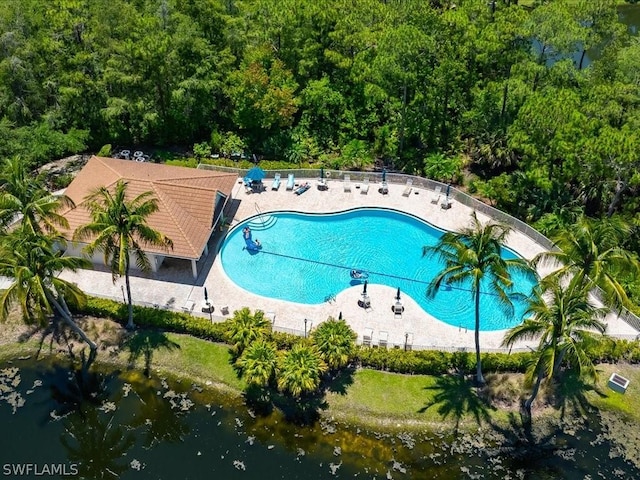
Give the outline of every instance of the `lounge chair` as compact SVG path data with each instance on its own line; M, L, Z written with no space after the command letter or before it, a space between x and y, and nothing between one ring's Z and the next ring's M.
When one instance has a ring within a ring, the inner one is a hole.
M344 175L344 179L343 183L344 187L344 192L351 192L351 188L350 175Z
M412 179L408 179L406 183L406 185L405 190L404 190L402 195L408 197L410 194L412 190Z
M363 182L361 189L361 194L368 194L369 186L369 177L366 177Z
M373 331L373 329L369 328L365 328L364 331L363 336L363 340L362 344L365 346L370 346L372 341Z
M272 190L278 190L281 182L281 175L280 173L276 173L274 177L274 180L271 187Z
M432 195L431 202L432 204L436 204L438 203L441 196L442 191L442 187L439 185L435 187L433 197Z
M189 313L192 312L195 306L195 302L192 300L187 300L184 305L183 304L182 310Z
M286 190L293 190L295 185L295 181L294 174L288 174L288 178L286 186Z
M311 188L311 186L309 182L306 182L306 183L300 186L296 189L295 188L294 192L296 195L300 195L305 192Z
M387 348L388 342L388 332L384 331L380 331L379 334L379 339L378 344L380 348Z

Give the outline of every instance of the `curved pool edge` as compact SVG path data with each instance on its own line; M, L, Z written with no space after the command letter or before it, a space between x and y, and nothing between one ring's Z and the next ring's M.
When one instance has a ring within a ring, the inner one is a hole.
M258 281L262 288L255 291L245 285L237 283L234 276L230 275L225 266L225 261L222 260L225 247L229 248L233 248L229 242L230 238L238 242L238 230L241 228L251 227L255 239L259 234L262 239L261 232L268 232L275 225L279 218L283 221L291 221L298 218L311 218L315 220L321 220L328 217L338 217L345 216L347 222L358 222L358 212L373 212L373 214L366 218L371 218L385 222L388 217L390 222L399 221L404 225L408 225L409 230L407 233L411 239L416 227L418 232L423 228L428 228L426 235L430 236L435 235L437 236L449 231L434 224L428 220L419 216L393 208L383 207L367 206L365 207L356 207L325 212L310 212L293 209L268 210L250 215L239 221L228 231L220 245L219 249L220 265L220 270L229 281L246 294L250 294L264 300L273 298L284 302L303 305L309 307L325 303L330 297L334 297L339 293L353 288L353 281L351 287L336 284L336 274L332 272L329 277L333 279L332 288L325 289L328 285L324 285L321 281L314 289L310 290L306 287L308 292L316 292L311 295L307 294L307 298L301 301L296 298L295 289L288 294L283 292L279 295L269 295L273 290L269 288L265 288L266 285L275 285L270 278L265 278L263 269L262 278ZM421 298L417 299L414 295L426 295L427 284L422 279L424 274L413 270L404 274L400 271L379 270L379 271L374 270L375 267L369 266L367 270L371 272L373 278L369 278L369 285L374 285L376 281L375 277L378 276L383 281L379 284L394 289L403 284L402 291L403 299L410 298L416 305L423 314L440 323L463 329L468 329L473 328L473 324L469 319L470 313L465 314L465 318L460 318L458 324L458 315L454 309L453 315L449 315L450 308L445 306L443 311L442 305L452 305L446 300L441 297L439 301L435 300L433 306L436 310L432 312L427 309L423 304L429 304L429 300L425 298ZM277 248L271 251L265 250L265 254L276 255L276 258L283 257L285 260L290 259L296 261L308 262L326 269L325 265L330 268L349 269L348 265L353 265L353 263L337 264L330 260L323 260L322 257L307 256L311 252L297 254L288 252L286 242L284 245L280 242L280 248L286 250L277 250L278 241L273 244ZM502 331L507 330L518 324L506 318L500 321L501 316L498 316L493 303L486 305L488 318L493 319L484 326L482 332ZM235 269L236 275L241 271L244 284L251 285L252 279L252 275L247 272L257 264L272 271L277 272L280 265L271 257L270 262L264 263L259 263L258 257L262 253L252 251L251 256L256 258L247 264L242 263L245 267L241 270ZM464 305L467 310L469 309L467 300L464 293L457 294L453 292L455 300L455 305ZM233 259L234 265L240 265L236 262L244 262L245 256L234 251L227 263ZM523 258L518 252L508 246L503 246L504 250L516 257ZM320 292L328 292L332 292L321 300L319 296ZM529 281L524 277L517 281L525 281L527 286L522 286L527 290ZM525 309L522 304L517 307L519 313ZM296 268L295 272L300 272L306 263L302 263L302 268ZM374 247L374 252L378 251L374 241L374 245L369 245L369 248ZM395 258L391 252L391 258L387 254L386 259ZM322 222L313 221L312 224L318 225ZM378 225L375 228L385 230L385 228ZM288 225L289 230L284 231L291 232L292 225ZM298 275L291 272L293 278ZM494 302L486 299L482 302ZM276 236L281 232L277 232L275 238L283 238ZM247 241L245 242L251 242L251 235ZM378 230L374 229L373 237ZM243 247L242 250L251 250ZM390 217L384 216L391 213ZM264 221L259 219L264 216ZM260 226L260 220L264 225ZM419 257L415 260L419 263ZM416 265L416 263L410 263L410 265ZM448 319L443 321L439 318ZM424 235L425 231L419 234ZM388 242L381 245L388 245ZM322 275L316 278L322 278ZM405 284L409 281L409 285ZM438 303L441 307L437 307Z

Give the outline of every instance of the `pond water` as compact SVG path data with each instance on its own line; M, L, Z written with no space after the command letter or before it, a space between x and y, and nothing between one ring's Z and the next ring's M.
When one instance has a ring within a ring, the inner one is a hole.
M631 35L637 36L640 25L640 4L625 4L617 6L619 22L623 24ZM599 59L602 54L602 46L588 49L583 60L583 68L587 67L595 60ZM567 57L563 55L556 55L549 53L547 57L547 66L551 66L558 61ZM582 55L582 51L579 47L574 53L568 56L573 60L574 65L578 66ZM541 46L537 40L533 40L532 45L536 56L540 54Z
M148 379L136 372L79 374L63 364L46 361L18 360L0 365L0 466L4 477L40 478L44 475L24 474L28 464L40 474L46 470L68 473L44 478L205 479L289 479L365 478L372 479L427 478L450 479L481 478L492 479L515 478L547 479L602 478L640 478L640 471L622 460L606 439L597 418L582 425L566 425L570 435L560 432L538 439L535 448L527 448L523 434L516 429L498 435L489 427L471 435L456 435L440 432L377 432L328 421L320 421L311 426L296 426L275 413L265 417L253 414L236 398L186 380L163 378Z

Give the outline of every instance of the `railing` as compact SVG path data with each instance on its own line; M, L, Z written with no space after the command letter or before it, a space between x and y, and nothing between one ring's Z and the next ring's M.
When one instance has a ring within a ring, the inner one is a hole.
M265 223L263 215L263 213L257 203L255 203L255 209L258 214L259 219L261 220L263 227L265 227Z
M434 191L437 186L444 192L449 187L449 197L459 203L486 215L495 220L511 227L529 238L549 251L557 251L558 247L549 239L524 222L508 214L482 202L471 196L451 186L434 180L416 176L392 172L385 172L385 179L388 183L405 184L408 179L412 180L414 186ZM335 179L342 179L345 174L350 176L351 181L362 182L365 178L369 178L370 182L382 182L383 172L364 172L331 170L324 169L325 177ZM296 169L282 170L264 170L268 178L272 178L277 172L284 171L292 173L297 177L306 178L319 178L320 174L319 169ZM622 309L617 316L629 325L640 332L640 317L626 309ZM248 169L201 164L197 168L202 169L221 171L229 173L236 173L240 176L244 176ZM601 289L597 288L593 292L597 299L604 304L604 295Z

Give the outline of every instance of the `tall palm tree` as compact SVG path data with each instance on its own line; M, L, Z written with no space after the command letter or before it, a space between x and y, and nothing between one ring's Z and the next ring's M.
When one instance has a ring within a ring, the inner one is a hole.
M20 229L2 236L0 242L0 274L12 279L12 283L0 296L0 320L5 320L13 304L19 304L26 323L46 326L51 316L56 313L88 346L94 354L98 347L75 322L67 304L68 300L80 305L86 302L86 295L74 284L57 277L62 270L75 270L89 266L91 262L82 258L63 256L61 250L55 246L65 241L59 237L30 233Z
M0 170L0 228L4 229L16 219L22 216L21 227L33 233L45 232L50 233L57 233L57 227L68 227L68 221L58 212L64 207L73 207L73 201L64 195L53 195L46 188L41 176L33 176L25 163L18 157L5 160Z
M236 363L242 370L242 375L248 386L266 387L270 385L274 379L277 365L277 350L274 344L262 338L255 341L246 348Z
M330 369L338 369L348 364L352 358L355 351L355 343L357 335L344 320L338 320L330 318L326 321L321 323L313 332L311 336L312 340L319 350L321 357Z
M144 192L131 200L127 199L127 182L119 181L112 192L104 186L85 197L86 206L92 218L90 223L78 227L74 233L74 240L88 240L92 242L84 249L90 257L97 251L103 252L105 264L110 266L114 283L118 277L125 276L128 304L128 329L134 328L132 299L129 274L131 257L135 257L136 265L145 272L150 269L149 261L144 251L144 246L154 246L169 249L173 247L172 241L164 235L150 227L147 222L149 217L158 210L158 203L152 192Z
M604 333L607 325L601 321L607 309L597 307L590 302L588 296L588 289L578 283L570 282L563 286L561 280L556 277L546 277L536 289L534 296L529 301L529 306L525 314L529 317L521 324L508 331L502 345L511 346L517 341L539 339L539 344L535 354L535 359L528 373L528 381L535 379L531 394L523 405L529 419L531 415L531 406L537 395L542 382L557 375L562 364L567 359L579 374L591 378L596 377L594 365L584 351L584 343L596 333Z
M442 284L471 286L471 294L475 304L475 338L476 360L476 379L478 384L483 385L485 381L482 373L479 338L481 317L480 304L481 294L493 294L507 313L513 311L513 305L509 296L512 285L511 274L519 272L533 277L533 271L527 262L521 259L504 259L501 255L501 246L511 229L507 226L495 223L481 224L474 210L472 214L472 225L464 229L459 233L449 232L444 234L436 245L423 247L423 256L434 255L444 261L444 269L437 274L427 288L427 297L434 298Z
M282 352L279 360L277 376L278 388L283 391L291 393L294 397L299 397L305 393L310 393L316 390L320 384L321 375L327 371L327 366L320 356L317 346L304 343L297 343L288 351Z
M268 319L264 317L264 312L257 309L253 315L247 306L234 312L234 317L229 323L227 331L227 338L233 346L235 352L238 356L242 355L243 351L253 342L263 337L270 330L271 325Z
M550 264L558 268L552 274L560 278L569 278L590 290L597 286L605 293L606 300L615 309L629 307L631 303L623 287L618 280L621 274L628 275L637 275L640 270L640 266L637 256L619 246L631 235L631 227L618 218L601 219L596 222L583 216L568 229L553 238L560 251L542 252L534 258L534 263Z

